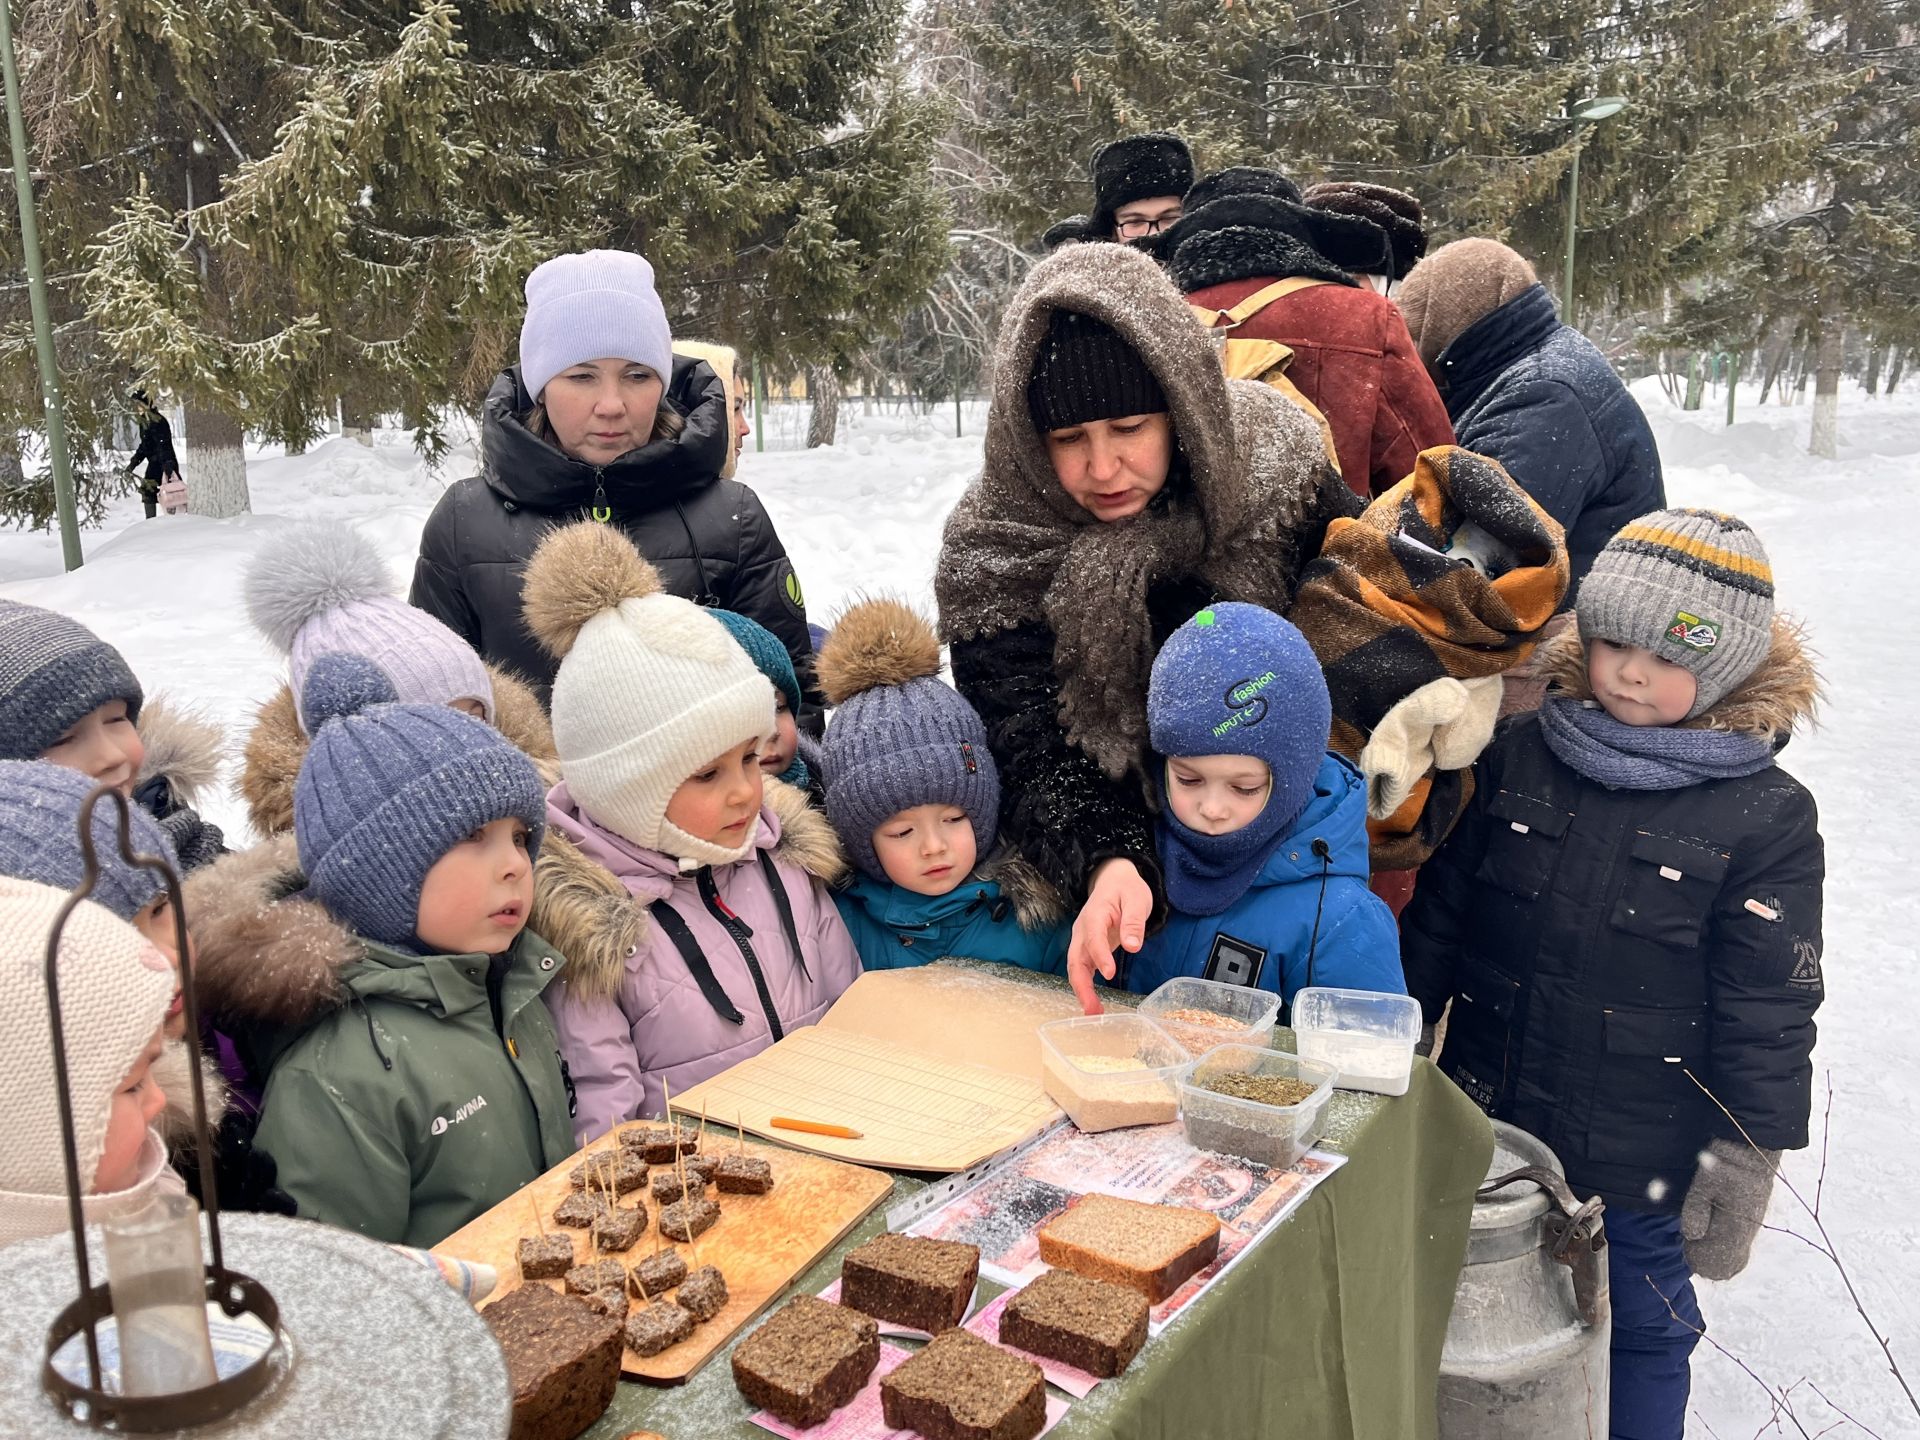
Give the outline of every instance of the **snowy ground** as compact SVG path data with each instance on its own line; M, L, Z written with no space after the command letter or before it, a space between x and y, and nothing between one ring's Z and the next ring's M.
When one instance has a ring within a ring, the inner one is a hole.
M1817 1054L1815 1149L1788 1158L1787 1174L1811 1201L1820 1181L1819 1111L1832 1084L1831 1154L1820 1199L1823 1220L1907 1374L1920 1374L1920 1215L1900 1207L1920 1192L1920 1068L1914 1038L1920 1007L1919 805L1901 745L1920 709L1920 644L1893 582L1912 557L1920 499L1920 395L1872 401L1850 390L1842 407L1843 459L1820 463L1804 455L1808 407L1758 407L1746 390L1739 424L1727 429L1720 400L1689 416L1645 382L1637 389L1658 433L1672 501L1733 509L1755 524L1770 548L1783 603L1807 618L1832 697L1822 728L1792 744L1784 763L1819 796L1828 853L1826 999ZM263 539L295 518L349 519L377 543L404 584L421 526L444 483L471 472L472 447L459 448L439 476L428 474L398 436L383 435L372 450L334 439L297 459L261 451L251 469L255 514L223 523L182 516L144 523L132 498L84 538L88 567L63 577L55 538L0 531L0 594L73 613L121 648L149 688L201 706L238 737L279 678L277 660L247 626L239 593L243 564ZM803 424L798 406L771 416L769 452L744 456L740 476L760 490L795 560L818 620L861 591L896 590L929 605L939 525L979 464L981 412L968 408L965 438L953 438L954 413L866 415L849 401L840 446L815 453L790 449ZM1696 1359L1693 1438L1818 1433L1920 1436L1920 1429L1830 1262L1784 1233L1763 1236L1748 1274L1727 1285L1700 1284L1713 1338L1775 1388L1789 1387L1800 1425L1773 1419L1765 1392L1732 1360L1703 1345ZM1782 1192L1772 1222L1810 1233L1806 1215ZM208 807L235 835L245 830L237 805Z

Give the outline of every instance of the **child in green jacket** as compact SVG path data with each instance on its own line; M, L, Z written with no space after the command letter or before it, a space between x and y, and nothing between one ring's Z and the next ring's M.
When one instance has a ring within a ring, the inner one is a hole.
M876 600L854 605L836 625L815 661L822 688L834 708L823 744L827 812L859 874L834 897L866 969L914 967L947 956L995 961L1063 975L1069 930L1062 916L1049 912L1038 884L1013 885L1007 861L989 861L997 837L1000 785L982 721L969 704L940 678L939 643L927 622L899 601Z
M487 724L446 707L398 704L384 675L360 658L334 654L315 663L300 698L312 743L296 784L294 835L219 863L195 881L187 906L198 943L200 984L208 1009L245 1038L250 1060L267 1078L258 1138L278 1160L280 1185L308 1216L389 1242L430 1247L571 1154L570 1093L542 993L565 962L526 925L532 902L533 862L544 831L544 790L530 761Z

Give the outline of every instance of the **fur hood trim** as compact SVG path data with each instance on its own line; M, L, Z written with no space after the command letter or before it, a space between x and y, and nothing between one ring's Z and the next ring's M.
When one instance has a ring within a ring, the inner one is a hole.
M611 872L585 855L562 834L550 829L536 864L536 887L530 927L568 960L567 978L572 993L585 1001L608 999L616 992L627 962L652 941L651 905L634 898ZM770 778L766 781L765 802L780 822L781 837L773 852L776 862L794 864L830 886L842 883L850 869L839 840L825 816L811 806L807 792Z
M217 1133L228 1107L228 1090L215 1056L210 1053L190 1052L184 1042L168 1041L152 1067L151 1074L165 1095L165 1108L155 1123L171 1155L190 1148L195 1138L192 1088L189 1053L201 1053L201 1070L207 1109L207 1125L210 1133Z
M1035 866L1011 846L1003 846L976 872L980 879L997 883L1003 897L1012 903L1015 916L1022 930L1034 934L1066 923L1071 914L1064 897L1049 883Z
M536 549L525 570L522 593L523 611L528 628L551 655L563 660L587 622L627 600L659 593L664 587L659 573L614 525L585 521L552 530Z
M246 742L240 788L254 831L263 838L292 831L295 783L311 741L299 724L290 686L284 685L260 708ZM488 666L494 697L494 727L534 763L544 784L550 787L560 779L549 718L533 690L506 670Z
M164 778L178 804L198 808L202 795L215 784L221 767L225 742L224 732L216 722L192 707L177 705L165 696L154 696L142 708L137 728L146 750L135 788L155 778Z
M1718 730L1753 736L1779 745L1803 722L1813 724L1825 691L1799 621L1776 613L1768 655L1750 676L1705 712L1677 728ZM1587 672L1586 647L1578 632L1577 614L1567 626L1541 644L1535 663L1535 674L1547 680L1550 693L1585 701L1593 698Z
M941 668L939 643L931 624L909 605L897 599L880 598L861 601L844 611L815 655L815 675L830 706L839 706L854 696L876 688L901 686L912 680L938 676Z
M185 884L185 907L197 956L195 968L203 1017L228 1032L252 1023L303 1027L348 999L340 974L365 958L365 946L316 901L297 897L305 882L294 837L285 833L248 851L232 853L193 873Z

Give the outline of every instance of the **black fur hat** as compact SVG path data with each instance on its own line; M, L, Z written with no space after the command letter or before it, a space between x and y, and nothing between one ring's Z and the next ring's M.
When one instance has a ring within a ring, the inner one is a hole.
M1346 284L1353 273L1387 273L1391 252L1385 232L1367 220L1309 207L1276 194L1245 191L1230 194L1187 212L1181 221L1160 237L1158 252L1176 284L1186 293L1231 280L1261 276L1305 275Z
M1077 214L1055 222L1041 235L1040 242L1043 249L1050 253L1066 244L1081 242L1092 238L1089 234L1089 217Z
M1090 167L1096 203L1087 228L1087 238L1109 239L1114 237L1116 210L1133 201L1158 196L1184 196L1194 182L1194 166L1189 148L1182 138L1170 132L1147 132L1108 143L1095 152Z
M1253 194L1269 195L1294 203L1302 202L1302 193L1298 186L1281 172L1270 168L1249 166L1232 166L1209 174L1196 181L1186 194L1183 209L1189 214L1215 201L1232 195Z
M1358 217L1377 225L1387 234L1391 249L1392 269L1384 272L1396 281L1403 279L1427 252L1428 242L1422 206L1416 197L1399 189L1360 182L1329 182L1310 187L1302 198L1311 207Z

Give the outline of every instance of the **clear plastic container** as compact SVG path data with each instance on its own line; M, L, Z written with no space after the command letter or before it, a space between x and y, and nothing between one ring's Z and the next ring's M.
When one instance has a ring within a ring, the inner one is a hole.
M1193 1057L1159 1027L1136 1014L1116 1013L1050 1022L1039 1027L1046 1090L1081 1131L1096 1132L1136 1125L1172 1123L1179 1113L1178 1079Z
M1264 1046L1269 1044L1276 1024L1280 1001L1278 994L1249 987L1182 976L1163 983L1141 1003L1138 1013L1154 1022L1195 1057L1225 1044Z
M1292 1020L1299 1055L1335 1069L1338 1088L1367 1091L1392 1096L1404 1095L1409 1085L1414 1048L1422 1028L1419 1002L1407 996L1329 987L1311 987L1300 990L1293 1001Z
M1196 1060L1180 1081L1180 1116L1188 1141L1197 1148L1238 1157L1276 1169L1288 1168L1305 1153L1320 1133L1323 1112L1333 1090L1334 1072L1328 1067L1282 1051L1229 1044L1214 1049ZM1268 1104L1206 1089L1207 1082L1226 1073L1297 1080L1313 1087L1309 1093L1293 1104Z

